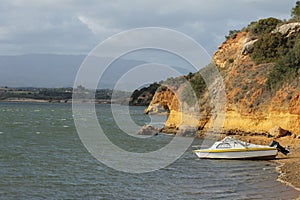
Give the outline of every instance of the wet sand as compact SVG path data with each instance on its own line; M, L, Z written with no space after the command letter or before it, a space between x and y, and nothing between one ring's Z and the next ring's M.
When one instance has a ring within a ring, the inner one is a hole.
M289 146L290 150L290 153L286 156L279 152L277 157L274 161L280 164L281 165L277 167L277 170L280 174L278 178L278 180L294 188L300 192L300 139L296 138L292 136L287 136L280 138L276 139L272 138L269 138L265 136L234 136L235 138L240 139L244 141L250 142L256 144L258 144L269 145L273 139L280 143L281 146ZM300 195L299 198L297 199L300 199Z
M277 140L283 145L287 144L286 145L290 146L291 153L290 151L290 153L287 157L281 154L279 155L277 160L275 161L282 164L279 168L278 166L278 171L281 173L279 177L279 180L284 182L292 186L300 192L300 139L283 138Z

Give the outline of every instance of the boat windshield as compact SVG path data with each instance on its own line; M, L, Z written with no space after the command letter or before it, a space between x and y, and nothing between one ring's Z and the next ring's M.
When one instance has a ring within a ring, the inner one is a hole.
M231 145L228 143L220 143L219 146L218 144L216 148L219 149L224 149L231 148Z
M235 147L235 144L238 144L244 147L247 147L247 143L239 140L237 140L229 136L230 137L227 137L222 140L223 144L226 143L231 143L232 144L233 142Z

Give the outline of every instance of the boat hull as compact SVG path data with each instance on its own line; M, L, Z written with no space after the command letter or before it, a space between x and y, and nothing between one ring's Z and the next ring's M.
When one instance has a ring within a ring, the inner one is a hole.
M210 151L212 152L206 151L196 150L194 151L197 156L202 159L204 158L209 159L262 159L260 160L274 159L277 155L278 151L275 149L272 149L268 150L255 150L227 151Z

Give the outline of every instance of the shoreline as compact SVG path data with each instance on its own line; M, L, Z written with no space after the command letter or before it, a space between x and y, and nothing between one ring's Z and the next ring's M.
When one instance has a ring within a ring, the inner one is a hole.
M285 158L283 155L279 155L277 159L274 161L280 164L276 169L280 174L278 177L278 181L279 181L292 187L299 192L299 196L298 199L300 199L300 140L289 137L285 138L284 138L277 140L284 145L286 144L290 146L291 151L289 155Z
M291 152L286 156L279 152L275 159L271 160L270 161L278 165L275 170L278 174L276 181L278 181L294 189L298 193L298 197L296 199L300 200L300 138L293 135L286 136L278 138L270 137L265 136L267 135L257 134L253 133L253 134L242 132L235 131L234 134L230 134L230 132L226 133L216 134L212 134L206 133L202 131L198 131L196 138L202 139L209 138L214 140L218 140L222 139L227 136L231 136L237 139L250 143L261 145L265 145L269 146L273 139L280 143L281 146L288 146ZM174 135L174 129L164 129L163 133Z
M9 99L0 100L0 102L4 102L21 103L57 103L68 104L72 104L72 99L52 100L37 99L23 98L7 98ZM104 104L115 104L118 102L113 102L110 100L106 100L98 99L100 100L90 101L77 101L74 103L87 103Z
M263 135L249 135L241 133L236 133L238 134L230 135L237 139L255 144L269 145L272 140L276 140L278 142L283 146L289 146L291 151L288 156L285 156L279 152L277 158L271 161L278 164L280 166L276 166L276 170L279 174L277 180L278 181L294 189L299 192L299 197L296 199L300 199L300 139L292 136L287 136L275 139L267 137ZM63 102L52 101L37 99L23 99L10 99L0 100L0 102L16 102L23 103L21 102L43 103L70 103L73 101ZM206 137L205 134L199 134L199 138ZM227 134L221 134L221 138L227 136ZM102 102L96 102L101 104Z
M18 98L17 98L10 98L8 99L0 100L0 102L17 102L22 103L22 102L37 103L48 103L49 101L50 100L35 99Z
M276 171L280 174L279 175L277 179L277 181L278 181L290 187L291 187L300 193L300 188L297 187L291 183L286 180L284 180L285 178L285 174L287 174L283 172L282 167L284 167L285 163L280 162L276 161L274 162L276 162L280 165L276 167ZM300 199L300 196L297 198Z
M276 166L276 170L279 174L277 180L278 181L296 190L299 194L298 198L296 199L300 199L300 139L294 138L291 136L287 136L275 139L273 138L269 138L265 136L261 136L239 135L235 135L232 137L236 137L238 139L256 144L267 145L269 145L272 140L275 140L281 144L279 145L285 146L289 146L290 150L290 153L286 156L279 152L276 158L277 159L271 160L271 161L278 164L280 166Z

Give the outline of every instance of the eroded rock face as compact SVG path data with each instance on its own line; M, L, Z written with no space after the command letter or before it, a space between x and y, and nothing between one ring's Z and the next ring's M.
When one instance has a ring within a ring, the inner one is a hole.
M215 53L213 57L213 63L217 65L220 69L227 68L232 62L233 64L232 59L235 63L242 55L242 54L245 44L251 40L246 32L241 32L237 34L235 38L231 38L224 42Z
M160 92L156 92L151 102L147 108L144 112L147 114L156 114L169 112L172 110L179 110L179 102L174 92L168 89L168 90Z
M230 38L222 44L214 55L212 61L220 71L225 85L226 95L226 107L225 120L223 124L224 131L229 130L240 130L244 132L266 133L276 125L296 135L300 135L300 89L297 85L297 81L290 85L286 85L272 94L265 94L264 91L267 79L267 74L274 68L274 63L257 64L252 60L249 54L252 51L253 45L256 41L246 32L240 32L234 38ZM213 118L201 108L200 114L197 119L187 113L183 113L179 110L180 102L176 99L176 95L170 91L166 91L161 93L156 93L148 109L153 109L153 105L165 105L169 108L170 112L169 118L166 123L166 126L177 130L182 125L193 125L195 120L198 120L198 129L207 129L213 122ZM286 37L295 32L300 33L300 23L291 23L279 27L274 31L279 31ZM204 95L200 102L212 102L208 95ZM278 135L274 134L274 137L282 136L282 132ZM181 119L186 119L184 124Z

